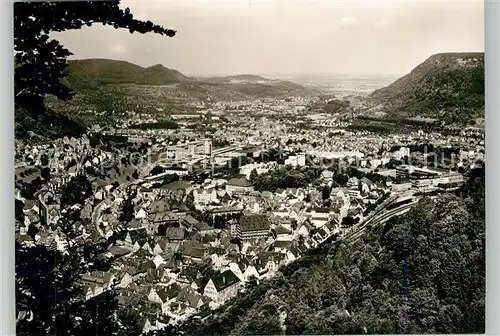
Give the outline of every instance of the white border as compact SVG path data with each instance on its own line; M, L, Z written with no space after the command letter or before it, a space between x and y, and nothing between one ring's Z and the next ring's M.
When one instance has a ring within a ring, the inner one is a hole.
M485 71L486 98L485 115L486 124L485 128L486 178L486 330L487 334L500 335L500 312L498 300L500 296L499 290L500 278L499 262L500 258L498 245L500 236L500 229L498 223L500 216L499 202L500 198L500 179L498 175L499 160L500 156L498 147L500 130L500 99L499 95L500 83L500 25L499 21L500 15L500 2L488 0L485 3Z
M500 297L500 272L498 264L500 259L498 244L500 237L499 230L500 208L498 204L500 200L500 178L496 176L497 172L495 168L500 166L499 150L500 118L500 75L500 3L496 0L486 0L485 4L486 96L486 191L487 197L486 204L486 249L487 253L486 260L487 273L486 282L486 326L487 334L500 335L500 306L497 301ZM14 239L14 231L13 144L14 135L13 128L13 9L11 1L3 0L0 4L2 20L1 38L2 44L2 68L0 72L2 78L1 95L1 101L3 118L0 127L2 127L0 144L2 161L1 170L2 202L0 202L2 220L0 224L0 275L1 279L0 294L0 335L15 335L15 298Z
M0 335L15 335L16 320L15 311L15 267L14 262L15 258L14 209L14 125L13 102L14 94L13 81L13 6L11 1L0 1L2 43L1 72L2 80L0 101L2 108L2 118L0 125L1 171L1 177L0 184L2 192L0 206L2 219L0 223L0 275L1 279L0 294Z

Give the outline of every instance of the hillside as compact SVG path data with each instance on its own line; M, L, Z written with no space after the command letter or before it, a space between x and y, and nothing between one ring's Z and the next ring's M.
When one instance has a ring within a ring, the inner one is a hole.
M178 71L173 69L169 69L159 64L146 68L124 61L104 59L85 59L83 60L72 60L68 62L68 77L65 78L67 84L75 89L82 88L86 88L102 84L131 84L154 85L160 85L183 82L191 80Z
M340 242L331 241L316 249L310 251L307 255L283 268L274 279L262 281L259 285L250 285L245 293L240 294L203 321L194 318L180 328L185 335L274 335L399 334L404 330L410 334L465 333L485 333L485 271L484 168L472 172L471 177L462 191L456 194L442 194L435 199L425 198L406 216L406 233L402 224L403 218L397 217L364 233L361 239L351 245ZM407 322L404 321L403 287L405 282L403 241L408 247L406 256L407 274Z
M242 74L238 75L228 76L224 77L230 80L234 80L251 81L271 81L271 79L265 78L257 75L247 74Z
M379 109L389 117L401 117L401 109L404 100L408 117L422 117L439 119L447 124L466 124L475 119L484 117L484 53L443 53L433 55L415 68L408 74L389 85L372 93L370 97L375 105L379 104Z

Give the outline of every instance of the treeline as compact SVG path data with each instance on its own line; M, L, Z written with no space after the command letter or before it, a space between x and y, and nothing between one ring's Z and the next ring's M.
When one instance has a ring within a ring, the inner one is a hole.
M308 167L300 168L294 168L290 166L285 166L254 177L251 181L254 187L258 191L269 191L273 192L280 188L284 189L291 188L299 188L306 187L315 180L319 178L321 175L322 170L318 168L312 168Z
M438 120L429 118L429 120L412 118L405 118L404 120L406 124L418 126L429 127L440 127L440 121ZM382 122L397 123L401 124L403 120L402 116L399 118L395 118L391 116L379 118L367 116L360 115L356 117L358 120L362 120L378 122Z
M179 125L175 122L170 120L162 120L164 121L160 121L152 123L144 123L133 125L132 125L128 128L137 129L147 130L150 129L178 129Z
M187 335L229 335L366 334L395 334L404 332L420 334L449 333L485 333L485 270L484 173L474 171L471 178L461 191L463 195L443 194L434 199L425 198L407 214L405 227L402 217L395 217L383 225L372 227L358 240L349 245L341 241L327 244L309 252L306 256L281 269L274 279L266 281L236 297L205 320L193 319L185 323L180 330Z

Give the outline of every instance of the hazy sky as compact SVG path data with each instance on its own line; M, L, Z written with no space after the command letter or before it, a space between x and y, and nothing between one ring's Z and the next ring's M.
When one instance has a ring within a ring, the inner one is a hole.
M237 0L167 0L159 1L129 0L122 2L122 7L129 7L135 16L177 30L177 36L169 38L153 34L130 34L127 30L98 25L80 30L53 34L74 53L73 58L105 58L125 60L143 66L159 64L176 69L188 75L253 73L258 74L307 74L330 73L363 74L404 74L436 52L484 51L484 2L475 0L461 1L380 1L288 0L284 1L260 0L245 1Z

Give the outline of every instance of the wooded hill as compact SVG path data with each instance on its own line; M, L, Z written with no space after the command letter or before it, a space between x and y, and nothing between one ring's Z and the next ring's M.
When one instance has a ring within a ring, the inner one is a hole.
M397 118L401 119L403 104L405 105L406 115L410 117L419 117L434 118L449 124L472 124L476 118L484 118L484 53L440 53L430 57L407 74L384 88L374 91L371 95L374 105L380 104L381 110L386 113L387 118Z

